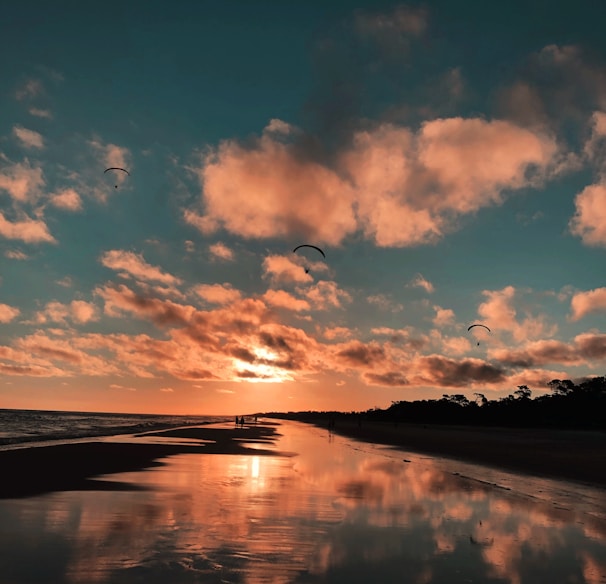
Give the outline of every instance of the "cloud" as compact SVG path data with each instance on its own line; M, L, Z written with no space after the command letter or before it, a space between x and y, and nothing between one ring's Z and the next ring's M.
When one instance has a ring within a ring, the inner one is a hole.
M23 163L13 163L9 161L4 156L0 155L0 162L6 163L0 172L0 190L7 191L14 201L21 203L31 203L36 201L40 196L42 187L46 184L41 167L32 167L28 159L24 159Z
M572 312L570 318L573 321L577 321L593 312L606 311L606 288L598 288L593 290L575 293L571 300L571 310Z
M181 284L182 280L168 273L164 272L158 267L148 264L144 259L142 255L127 251L119 250L113 250L103 253L100 259L101 263L106 267L120 272L123 277L131 276L146 281L157 281L170 285Z
M37 97L44 93L44 85L40 80L31 78L28 79L19 86L15 92L15 96L18 101L21 101Z
M409 285L413 287L418 287L424 289L428 293L434 293L435 289L432 283L427 280L423 275L419 273L412 280Z
M25 260L29 259L29 256L23 252L19 250L6 250L4 253L5 257L9 258L10 259L21 260Z
M310 304L306 300L298 299L288 292L281 290L267 290L262 298L268 305L283 308L297 312L310 310Z
M346 339L352 337L353 331L346 327L326 327L323 332L323 337L329 340L333 340L337 338L341 338Z
M246 238L265 238L298 235L310 240L336 245L358 230L381 247L400 247L434 243L457 227L457 216L474 213L484 207L503 203L504 192L539 185L555 172L560 152L552 136L500 120L487 121L479 118L448 118L426 121L416 133L408 128L391 124L382 124L370 130L355 132L350 145L333 155L331 166L310 157L298 143L284 143L266 133L248 145L228 140L201 158L200 167L193 169L199 178L205 212L201 215L190 209L184 211L185 220L205 233L211 233L220 227Z
M73 285L73 281L71 277L70 276L66 276L54 282L60 286L67 288L71 287Z
M95 294L101 297L105 302L104 311L107 316L118 317L125 313L130 314L140 319L149 320L162 327L182 326L188 323L195 312L195 307L181 305L168 300L144 297L137 294L124 285L112 286L106 285L95 290Z
M20 314L20 310L7 304L0 303L0 323L6 323L10 322L16 318Z
M376 306L380 309L384 311L388 311L394 313L402 311L404 307L401 303L397 303L384 294L376 294L374 295L370 295L366 297L367 302L372 305Z
M584 244L591 246L597 246L606 247L606 184L594 184L587 187L576 196L575 201L576 213L569 223L570 230L572 234L580 237Z
M445 309L436 305L432 307L436 312L435 316L432 321L436 327L441 327L454 324L455 320L455 312L451 309Z
M13 128L13 134L20 142L22 146L32 149L41 149L45 146L43 137L40 133L23 127L16 124Z
M310 159L301 157L296 145L281 142L266 132L249 148L233 140L225 141L201 159L201 166L195 170L203 190L205 216L185 212L186 221L193 223L204 233L209 233L222 226L230 232L246 238L284 237L295 234L306 240L336 244L356 229L355 218L351 204L352 198L351 188L333 171L321 164Z
M421 385L445 387L463 387L475 384L495 384L503 381L507 378L504 369L477 359L464 359L460 361L437 355L419 357L415 362L413 368L413 375L409 377L412 383Z
M65 323L67 319L78 324L85 324L89 322L99 320L98 310L94 304L85 301L75 300L68 304L64 304L57 301L52 301L47 303L43 310L37 312L34 318L34 322L39 323L46 323L50 322L59 323Z
M264 258L263 265L263 276L270 278L273 283L307 283L313 281L313 277L306 273L304 268L297 264L287 257L275 255Z
M234 253L231 249L221 242L218 242L209 246L209 250L213 258L226 261L234 261Z
M427 11L423 8L415 8L402 5L396 7L390 12L373 12L375 13L357 11L354 22L354 30L361 38L374 41L388 56L400 56L407 53L411 39L421 37L427 29L428 19Z
M53 115L51 111L47 109L43 109L34 107L30 107L28 111L32 115L36 117L48 119L52 119Z
M159 391L167 393L172 393L174 392L173 388L169 387L164 387L159 389L161 390Z
M309 300L314 309L319 310L327 310L330 308L341 308L343 302L348 303L352 301L351 295L347 292L339 288L336 282L332 281L321 281L313 286L306 288L297 288L297 292Z
M224 283L225 284L203 285L198 285L194 287L193 291L204 300L210 303L224 305L233 303L241 298L241 292L233 288L230 284Z
M132 391L137 391L137 388L124 386L117 384L110 384L109 387L110 389L114 389Z
M82 210L82 200L76 191L72 189L66 189L50 196L49 200L52 205L58 208L69 211L73 211L73 212Z
M57 243L56 239L49 233L47 226L43 221L30 219L29 217L24 217L22 220L13 222L7 220L2 212L0 212L0 235L7 239L20 240L26 243Z
M193 253L195 250L195 245L193 241L189 240L185 240L184 245L185 249L187 253Z
M485 324L493 331L493 335L497 332L510 332L516 341L521 341L546 335L553 335L558 330L556 325L548 326L543 315L535 317L529 315L520 320L513 302L520 293L512 286L508 286L502 289L494 291L485 290L481 293L488 299L478 307L478 313L482 320L481 324Z

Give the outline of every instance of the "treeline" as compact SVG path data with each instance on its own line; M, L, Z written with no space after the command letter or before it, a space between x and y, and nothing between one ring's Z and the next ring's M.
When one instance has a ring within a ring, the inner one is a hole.
M355 417L361 421L370 420L394 423L451 424L520 427L549 427L553 428L606 430L606 377L597 377L574 384L571 380L553 380L548 383L551 392L532 399L532 391L525 385L518 386L517 390L508 396L489 401L484 393L474 393L474 399L470 400L463 394L445 395L440 399L410 401L396 401L387 409L374 408L365 412L290 412L286 414L264 414L272 416L303 420Z

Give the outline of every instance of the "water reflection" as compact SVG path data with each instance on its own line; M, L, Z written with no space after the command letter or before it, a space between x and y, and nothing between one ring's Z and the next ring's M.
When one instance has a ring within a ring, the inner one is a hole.
M592 492L558 482L499 475L499 483L509 485L510 491L490 485L496 475L484 472L483 482L452 474L463 465L367 446L294 423L286 423L279 429L282 436L275 449L300 453L295 457L243 455L180 455L167 459L168 465L144 472L113 475L108 480L144 484L150 490L58 493L0 504L0 582L106 583L159 582L307 583L408 582L417 584L473 582L490 583L606 583L606 524L602 509L570 505L571 500L603 499L603 491ZM541 491L540 498L521 494Z

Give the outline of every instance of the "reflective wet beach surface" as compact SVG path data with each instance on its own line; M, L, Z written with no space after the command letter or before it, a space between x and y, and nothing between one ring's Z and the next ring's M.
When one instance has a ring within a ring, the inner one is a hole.
M215 455L186 454L165 459L166 465L142 472L111 475L108 480L142 486L143 490L63 492L25 499L0 501L0 583L188 583L193 582L270 583L464 583L606 583L606 492L574 484L491 471L476 466L391 450L328 434L325 430L285 421L278 429L282 436L274 446L275 450L295 452L296 456Z

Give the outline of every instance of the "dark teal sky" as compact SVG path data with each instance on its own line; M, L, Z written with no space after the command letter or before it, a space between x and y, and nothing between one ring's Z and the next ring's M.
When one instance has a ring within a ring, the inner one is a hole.
M606 350L606 251L606 46L601 3L512 2L499 6L484 2L378 3L180 2L20 3L4 8L0 31L0 407L223 413L246 409L367 408L393 400L482 390L504 396L522 383L541 393L551 378L602 375ZM324 248L327 260L292 253L292 249L304 241ZM487 322L494 333L479 344L467 328L472 322ZM119 178L103 173L111 165L130 170Z

